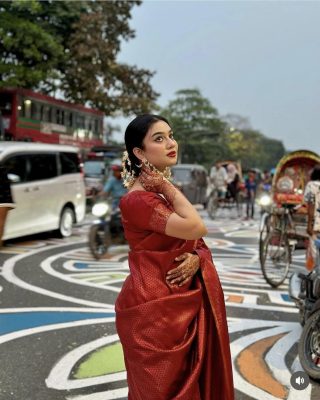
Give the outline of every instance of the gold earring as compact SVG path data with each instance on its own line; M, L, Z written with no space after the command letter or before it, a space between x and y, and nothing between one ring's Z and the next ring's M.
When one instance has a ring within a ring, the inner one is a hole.
M170 179L172 174L171 173L171 169L168 167L166 167L163 173L163 176L167 179L169 180Z
M132 165L127 151L126 150L123 154L122 160L122 164L123 170L122 168L121 176L123 180L123 184L126 188L130 188L134 183L136 179L134 172L133 170L132 172ZM126 163L129 167L129 171L128 169L126 165Z

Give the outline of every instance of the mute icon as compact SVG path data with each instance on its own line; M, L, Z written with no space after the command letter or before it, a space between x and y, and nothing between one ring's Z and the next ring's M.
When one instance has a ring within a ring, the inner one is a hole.
M290 381L292 387L297 390L303 390L307 388L310 382L309 377L304 371L298 371L293 374L292 375Z

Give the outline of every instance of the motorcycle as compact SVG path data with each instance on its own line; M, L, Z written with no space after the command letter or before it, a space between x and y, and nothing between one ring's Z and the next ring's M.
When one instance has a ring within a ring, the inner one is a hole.
M309 274L297 273L292 274L289 283L289 294L299 309L300 318L300 322L303 328L298 347L299 358L302 366L308 375L315 380L320 380L320 270L319 255L316 266ZM319 254L320 248L320 239L318 238L315 242Z
M89 247L93 256L98 260L107 253L109 247L113 244L125 244L126 241L121 220L121 212L119 208L112 210L111 204L107 201L100 201L92 206L92 214L97 217L90 228L89 233Z

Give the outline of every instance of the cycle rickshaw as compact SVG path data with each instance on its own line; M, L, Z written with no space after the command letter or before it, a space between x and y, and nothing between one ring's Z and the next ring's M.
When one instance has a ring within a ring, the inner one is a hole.
M310 178L311 171L316 164L320 163L320 157L316 153L305 150L300 150L289 153L282 158L277 165L273 179L271 192L272 202L269 212L264 215L260 229L259 250L260 263L263 275L267 282L273 287L277 287L282 284L287 277L292 260L292 254L296 248L305 248L308 242L308 237L306 233L307 221L307 212L306 208L303 204L303 196L305 187Z
M207 210L208 216L212 219L216 218L219 209L231 209L235 208L237 211L239 217L242 212L242 205L244 197L244 186L243 182L242 173L241 163L236 161L222 161L218 164L225 168L226 172L229 165L233 165L237 173L238 177L237 181L235 183L235 187L226 187L225 191L221 191L217 185L214 178L210 175L210 181L208 186L207 203Z

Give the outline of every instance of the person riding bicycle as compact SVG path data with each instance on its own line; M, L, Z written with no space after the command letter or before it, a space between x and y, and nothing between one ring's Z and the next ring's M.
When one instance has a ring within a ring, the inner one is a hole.
M107 181L103 189L104 196L107 197L111 195L112 199L112 210L116 210L119 206L119 203L122 196L128 192L123 185L121 174L122 170L122 164L120 160L114 160L110 166L113 174Z
M227 197L231 198L235 200L237 195L240 181L240 177L237 169L235 165L231 163L227 165Z
M309 245L307 257L307 268L309 269L313 268L316 260L317 249L314 242L316 238L320 236L320 164L317 164L313 169L311 173L310 180L307 184L305 188L304 196L304 200L307 205L307 232L309 236Z
M217 190L218 196L220 198L225 198L227 191L227 185L228 175L226 170L224 166L218 162L216 162L214 166L211 169L210 174L210 178L211 182L212 182Z

